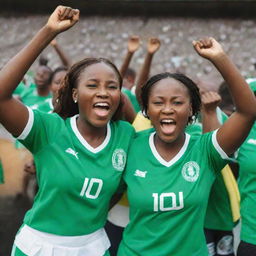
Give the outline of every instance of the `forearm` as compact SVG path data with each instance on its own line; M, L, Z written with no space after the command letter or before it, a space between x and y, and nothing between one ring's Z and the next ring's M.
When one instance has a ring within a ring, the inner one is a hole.
M212 62L221 74L227 83L229 87L229 90L232 96L234 103L236 107L236 112L243 114L250 115L256 115L256 102L254 94L253 94L245 80L238 70L236 66L234 64L226 54L223 54L223 55L219 57L212 61Z
M66 67L70 67L71 66L71 62L70 60L59 46L60 45L55 45L53 46L54 48L61 60L63 65Z
M216 109L214 110L208 111L202 110L202 123L203 133L209 132L214 130L218 129L221 125L219 121L217 116Z
M131 58L132 60L133 53L128 51L125 58L123 63L120 69L120 73L123 78L130 64Z
M22 49L19 53L10 60L0 72L0 99L4 100L5 99L11 98L13 92L29 68L33 63L38 56L42 51L56 35L56 33L48 27L44 26L33 38L27 46Z
M140 100L141 90L142 86L145 84L149 76L150 70L151 65L153 57L153 54L151 54L147 53L146 57L138 77L138 79L136 83L136 86L135 93L138 101L141 105L141 98Z

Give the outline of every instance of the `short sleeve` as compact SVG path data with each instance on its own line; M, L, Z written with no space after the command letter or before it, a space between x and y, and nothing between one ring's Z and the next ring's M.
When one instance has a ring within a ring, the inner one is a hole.
M228 156L220 146L216 138L217 130L215 130L215 131L203 134L201 137L203 141L201 142L204 144L202 153L206 153L208 160L208 161L212 167L213 165L214 170L219 171L228 163L230 159Z
M32 109L28 107L29 115L28 121L23 131L17 138L19 142L20 142L28 149L33 153L37 153L39 151L44 147L53 141L61 130L64 120L56 114L52 114L44 113L40 111L36 110L32 110Z

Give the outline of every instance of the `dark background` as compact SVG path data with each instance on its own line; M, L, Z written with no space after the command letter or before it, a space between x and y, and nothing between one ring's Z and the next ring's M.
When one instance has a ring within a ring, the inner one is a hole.
M203 0L199 1L187 0L128 0L70 0L63 1L53 0L37 0L35 3L35 0L0 0L1 5L0 12L5 13L18 13L22 14L26 13L41 14L48 13L59 4L66 5L78 8L86 15L127 16L136 16L140 15L147 16L171 16L194 17L230 17L237 18L254 17L256 8L256 1L248 0L233 1L229 0Z

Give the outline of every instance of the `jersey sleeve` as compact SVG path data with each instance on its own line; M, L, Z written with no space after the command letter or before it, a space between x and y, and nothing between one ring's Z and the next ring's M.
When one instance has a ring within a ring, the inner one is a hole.
M220 146L216 138L217 130L215 130L215 131L207 133L206 133L203 135L202 136L204 146L203 149L207 155L208 161L214 169L214 170L219 171L221 171L223 167L227 164L230 159Z
M44 147L53 141L57 134L60 132L62 119L56 114L48 114L37 110L33 110L28 107L29 115L28 121L23 131L17 138L22 144L34 154L40 151Z

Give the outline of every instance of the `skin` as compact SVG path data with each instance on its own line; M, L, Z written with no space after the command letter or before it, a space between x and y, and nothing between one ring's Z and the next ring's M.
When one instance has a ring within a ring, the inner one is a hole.
M138 36L134 35L130 37L128 41L127 52L123 62L120 69L120 73L122 77L124 77L126 72L128 68L134 53L139 49L140 45L140 38Z
M148 110L147 114L156 130L156 134L154 140L157 149L160 155L167 161L171 160L172 158L180 149L183 146L185 138L184 130L188 122L188 118L192 115L191 102L188 90L183 84L176 80L172 78L167 78L161 80L154 84L154 85L150 92L148 102ZM171 124L163 123L169 121L174 122Z
M243 142L248 135L249 132L256 119L256 100L248 85L236 67L223 50L220 44L214 38L206 38L198 41L194 41L193 44L195 51L201 56L209 60L217 69L221 74L227 83L235 104L236 110L228 120L218 129L216 138L219 145L228 156L234 153ZM172 106L171 102L174 96L183 96L186 103L182 104L187 104L190 102L184 89L183 94L180 86L180 92L178 89L178 85L174 83L165 83L162 81L157 82L151 90L148 101L149 105L147 113L156 129L155 143L159 154L166 160L171 160L177 153L184 143L184 131L185 125L191 112L191 107L186 106L187 112L185 109L180 111ZM166 129L161 125L160 121L168 116L168 115L174 119L175 124ZM158 98L164 101L158 106ZM152 107L152 103L157 106ZM173 86L172 90L168 88ZM153 101L156 97L156 102Z
M36 71L35 78L34 78L36 86L37 86L37 91L39 95L44 96L48 95L50 91L50 87L49 80L51 74L51 70L46 66L39 66Z
M117 109L119 104L121 95L120 86L117 75L111 67L104 63L98 63L89 66L83 71L78 79L78 87L73 89L73 99L77 102L79 110L79 116L77 120L78 129L85 139L94 147L96 147L102 143L105 137L107 124L110 120ZM103 104L107 104L107 108L94 105L99 103Z
M138 101L140 104L141 106L141 99L140 97L141 93L141 89L142 87L146 82L148 80L151 66L154 55L159 49L161 45L160 39L153 37L148 39L147 52L145 57L144 62L140 71L136 85L135 93Z
M216 110L221 100L221 98L219 94L215 92L211 91L207 91L209 92L202 92L201 95L202 107L201 111L202 113L203 133L207 132L212 131L220 127L220 124L218 119L217 116Z
M56 73L55 73L54 77L52 79L51 86L51 90L54 96L59 89L61 84L61 83L63 80L67 72L67 71L62 70L64 71L60 71Z
M256 116L256 101L254 96L245 80L236 67L224 51L219 43L213 38L205 38L198 41L194 41L193 44L195 51L202 57L209 60L217 69L221 74L228 86L236 108L236 110L228 120L219 129L217 133L217 140L220 146L228 156L236 151L246 138L255 120Z
M27 71L36 59L47 46L57 35L73 26L79 19L79 10L73 9L69 7L62 6L58 6L49 18L46 24L38 32L28 44L1 69L0 74L0 121L9 132L15 136L19 136L26 126L29 116L27 107L16 99L12 97L12 94L15 89L24 76Z

